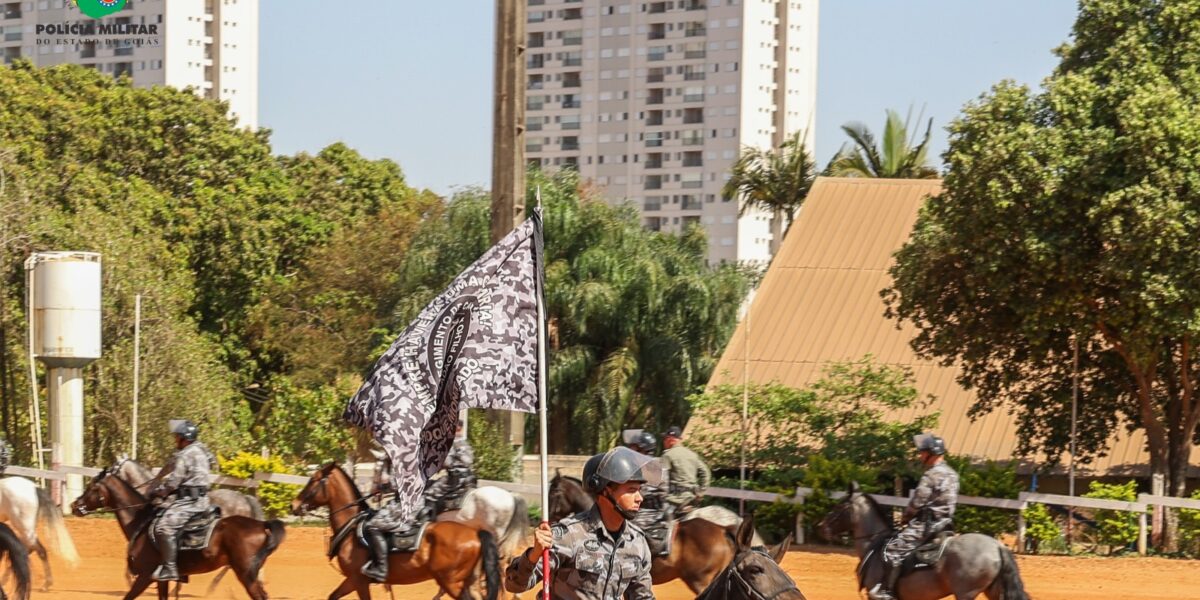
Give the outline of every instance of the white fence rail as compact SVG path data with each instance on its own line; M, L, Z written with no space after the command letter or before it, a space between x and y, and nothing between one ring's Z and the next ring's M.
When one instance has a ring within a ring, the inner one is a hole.
M1017 550L1024 548L1025 529L1026 525L1022 511L1032 503L1072 507L1121 511L1138 513L1139 520L1138 553L1146 554L1149 510L1154 506L1200 510L1200 500L1140 494L1134 502L1068 496L1064 495L1021 492L1016 500L969 496L958 496L958 504L1018 511ZM780 501L801 504L814 493L813 489L800 487L791 495L727 488L709 488L705 494L709 496L759 502L771 502ZM213 475L211 481L215 484L237 487L256 488L263 482L302 485L308 481L308 477L290 474L257 472L250 478L238 478L222 475ZM64 482L68 473L94 477L101 469L78 466L62 465L52 471L14 465L6 467L5 474ZM494 486L535 499L540 496L540 485L489 480L479 480L478 484ZM883 506L901 507L908 505L908 498L875 494L871 497ZM795 539L800 543L804 542L802 515L798 516L795 526ZM845 496L845 492L831 492L829 498L839 499Z

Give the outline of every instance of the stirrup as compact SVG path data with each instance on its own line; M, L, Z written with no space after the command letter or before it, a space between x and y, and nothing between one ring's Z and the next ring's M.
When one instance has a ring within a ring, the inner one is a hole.
M162 564L152 573L152 578L157 581L179 581L180 578L177 566L172 564L173 565Z
M897 600L897 599L892 590L883 589L881 582L874 586L868 593L869 600Z

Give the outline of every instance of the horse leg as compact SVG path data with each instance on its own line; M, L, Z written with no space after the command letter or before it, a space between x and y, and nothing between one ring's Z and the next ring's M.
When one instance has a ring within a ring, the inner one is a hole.
M247 593L252 600L267 600L268 596L262 583L257 577L245 570L235 570L239 580L242 584Z
M53 582L53 578L50 564L48 560L48 554L46 549L40 540L35 540L33 548L43 565L44 569L44 584L40 591L45 592L49 591Z
M124 598L124 600L133 600L139 597L149 586L153 581L150 573L142 573L137 576L132 585L129 591Z

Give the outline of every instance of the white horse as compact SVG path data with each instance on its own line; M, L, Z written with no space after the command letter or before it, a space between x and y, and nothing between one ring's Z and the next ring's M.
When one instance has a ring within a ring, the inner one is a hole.
M438 521L452 520L492 532L496 536L501 558L507 558L524 549L524 544L529 531L528 509L525 499L496 486L483 486L471 490L463 497L461 509L444 512L437 516Z
M52 501L46 491L40 488L32 481L23 477L9 476L0 479L0 522L8 523L30 552L36 552L44 567L45 575L42 591L48 591L53 583L53 579L46 549L37 536L36 527L39 521L45 526L51 545L72 568L78 565L80 558L72 539L65 526L61 510Z

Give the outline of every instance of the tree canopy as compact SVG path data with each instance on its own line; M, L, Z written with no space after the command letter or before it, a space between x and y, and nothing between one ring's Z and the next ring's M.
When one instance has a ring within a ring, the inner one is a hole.
M1080 448L1084 455L1101 455L1117 427L1145 431L1152 473L1164 475L1169 493L1183 495L1188 463L1200 416L1200 400L1195 396L1197 338L1200 333L1200 222L1200 1L1084 0L1070 42L1056 50L1062 62L1038 93L1007 81L998 84L952 123L943 193L928 202L892 271L895 284L886 294L891 314L920 328L913 347L922 355L962 364L962 383L978 389L977 414L1006 406L1018 409L1021 451L1045 450L1052 458L1063 453L1068 441L1074 341L1080 345Z

